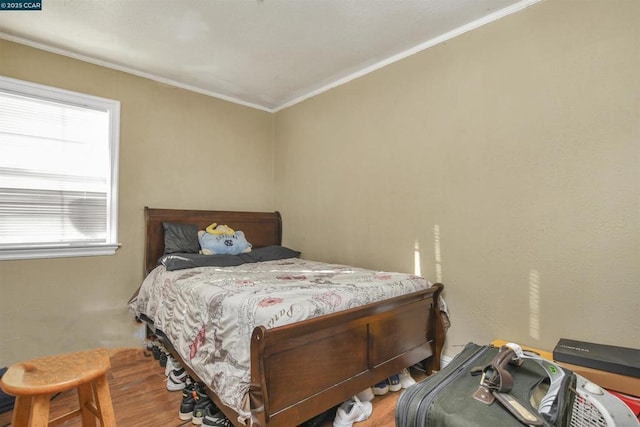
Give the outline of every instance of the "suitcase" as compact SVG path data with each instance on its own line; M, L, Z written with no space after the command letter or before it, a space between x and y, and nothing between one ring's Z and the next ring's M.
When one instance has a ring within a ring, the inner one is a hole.
M504 346L500 349L492 346L481 346L470 342L445 368L422 381L405 389L398 400L395 413L396 427L416 427L511 426L538 425L548 427L567 426L574 395L570 390L576 383L576 374L553 364L550 374L538 361L522 357L520 366L513 365L519 361L509 358ZM492 394L489 388L480 388L481 381L487 381L487 374L499 383L497 389L509 392ZM541 414L529 399L533 394L538 401L545 401L545 414ZM548 395L543 399L539 398L547 392L546 388L558 389L555 396ZM492 398L486 394L498 395L499 399L487 404ZM498 366L493 366L492 362L499 358ZM515 411L508 411L507 406L513 407ZM496 380L496 371L500 371L498 380ZM549 382L553 383L551 387L546 386ZM562 371L556 372L556 367ZM550 381L550 375L555 377Z

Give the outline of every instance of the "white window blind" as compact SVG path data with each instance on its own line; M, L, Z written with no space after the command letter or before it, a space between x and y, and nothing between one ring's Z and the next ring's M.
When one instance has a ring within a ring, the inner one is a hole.
M11 259L112 254L117 247L117 168L119 113L119 102L0 77L0 259Z

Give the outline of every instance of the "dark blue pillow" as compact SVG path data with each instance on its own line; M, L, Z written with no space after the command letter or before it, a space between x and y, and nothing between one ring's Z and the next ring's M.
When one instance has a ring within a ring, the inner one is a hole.
M295 258L300 256L301 252L282 246L273 245L265 247L254 249L249 253L247 255L257 262L291 258Z
M254 249L250 252L236 255L219 254L217 255L207 255L188 253L180 253L166 254L160 257L158 264L164 265L168 271L199 267L220 267L237 266L247 263L251 263L299 257L301 252L297 251L281 246L270 246Z

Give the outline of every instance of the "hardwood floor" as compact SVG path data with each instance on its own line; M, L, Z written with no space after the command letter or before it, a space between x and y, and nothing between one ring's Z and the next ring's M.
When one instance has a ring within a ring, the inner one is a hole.
M150 353L146 352L141 349L118 349L111 352L111 369L109 375L109 382L116 419L119 427L154 427L193 426L190 421L181 421L177 415L182 396L181 392L170 392L166 390L164 371ZM387 427L395 425L395 406L400 392L392 393L377 397L373 401L373 414L368 420L354 424L354 427ZM51 412L52 417L62 414L77 407L77 393L73 390L56 396L52 401ZM10 426L11 421L11 412L0 414L0 427ZM74 419L61 425L68 427L80 426L80 419ZM324 421L320 427L332 427L332 418Z

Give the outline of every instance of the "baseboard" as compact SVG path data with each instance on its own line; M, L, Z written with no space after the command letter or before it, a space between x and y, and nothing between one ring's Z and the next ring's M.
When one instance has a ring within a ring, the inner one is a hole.
M448 365L451 361L454 358L452 357L443 355L442 357L441 355L441 369Z

